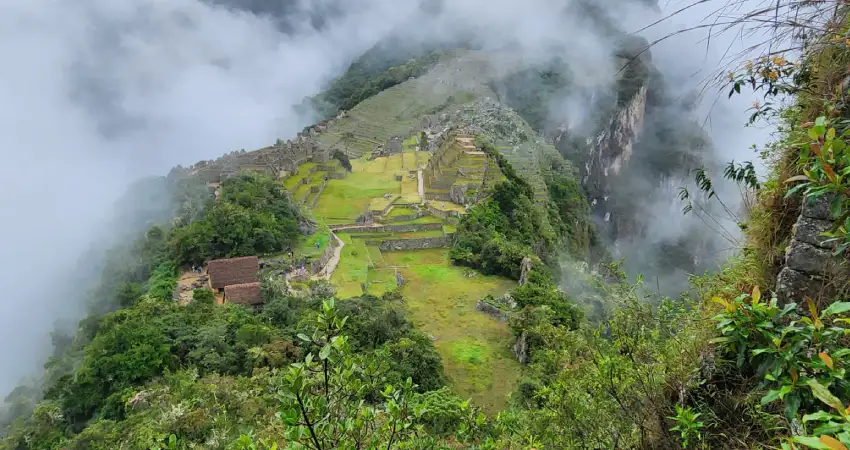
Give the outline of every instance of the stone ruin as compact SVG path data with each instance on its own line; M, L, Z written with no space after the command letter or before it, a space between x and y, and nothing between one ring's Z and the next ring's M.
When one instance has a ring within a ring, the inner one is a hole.
M371 225L374 221L374 216L371 210L367 209L364 213L357 217L355 221L356 224L367 225Z
M329 150L320 147L310 139L299 132L295 140L278 141L269 151L278 158L279 170L294 173L300 165L306 162L325 163L329 161L331 156Z
M299 132L294 139L284 141L279 139L271 146L255 151L247 152L243 149L230 152L214 160L203 160L191 166L188 170L193 174L198 174L208 182L218 182L223 180L242 169L265 171L280 176L297 171L298 167L305 162L326 163L332 158L331 151L320 146L315 142L314 138L325 132L338 120L347 116L346 111L340 111L337 117L322 121Z
M368 160L372 160L379 157L389 156L395 154L401 153L403 141L400 136L394 136L389 139L383 144L378 144L372 152Z

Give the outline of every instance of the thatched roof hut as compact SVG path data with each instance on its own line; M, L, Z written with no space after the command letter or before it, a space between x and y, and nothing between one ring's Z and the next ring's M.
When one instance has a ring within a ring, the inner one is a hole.
M229 285L224 288L225 290L224 301L232 303L236 303L248 306L254 306L262 303L261 291L259 282L254 282L242 284Z
M227 286L256 282L259 269L259 260L257 256L249 256L245 257L213 260L208 263L207 271L210 277L210 284L213 289L221 289Z

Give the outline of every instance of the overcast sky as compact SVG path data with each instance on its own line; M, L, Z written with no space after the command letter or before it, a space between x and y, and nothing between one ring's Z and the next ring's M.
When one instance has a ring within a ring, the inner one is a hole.
M446 1L441 16L431 21L418 20L414 0L301 1L301 9L339 4L345 9L316 30L308 16L296 16L281 33L279 23L244 10L216 6L196 0L13 0L0 3L0 60L4 61L0 81L0 198L2 202L0 226L4 259L0 260L0 283L5 289L0 308L0 395L38 367L49 348L48 334L55 319L81 315L75 288L59 281L95 237L92 231L108 217L113 203L131 181L145 175L164 174L175 164L187 165L237 149L254 149L293 135L312 119L295 115L291 107L313 93L400 22L410 24L405 33L408 39L427 40L450 35L459 29L474 30L481 40L496 47L515 40L530 54L559 43L566 59L576 65L578 79L588 84L610 81L612 66L607 54L611 44L584 21L557 17L549 0L503 1L486 0ZM663 64L702 63L682 56L682 40L652 52ZM752 140L733 133L736 139L725 146L737 148ZM733 127L746 115L727 115ZM685 24L695 17L682 17Z

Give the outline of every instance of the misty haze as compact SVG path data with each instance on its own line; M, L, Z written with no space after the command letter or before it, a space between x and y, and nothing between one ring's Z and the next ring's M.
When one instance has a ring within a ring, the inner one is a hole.
M738 0L209 0L60 2L33 0L0 5L0 56L5 61L0 96L2 234L5 238L0 280L6 288L0 307L0 449L547 448L769 448L850 448L850 429L827 428L842 418L823 411L850 402L843 334L850 240L850 152L845 148L850 24L844 1ZM830 334L814 328L819 320L832 326ZM785 350L775 334L797 343Z

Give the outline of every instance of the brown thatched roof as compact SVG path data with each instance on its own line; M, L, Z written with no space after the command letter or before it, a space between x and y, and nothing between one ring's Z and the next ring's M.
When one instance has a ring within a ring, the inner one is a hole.
M210 277L211 288L220 289L230 285L249 283L256 282L259 269L259 261L257 256L249 256L245 257L213 260L209 262L207 270Z
M262 303L261 291L259 282L252 282L243 284L229 285L225 287L225 301L232 303L242 304L248 306L256 305Z

